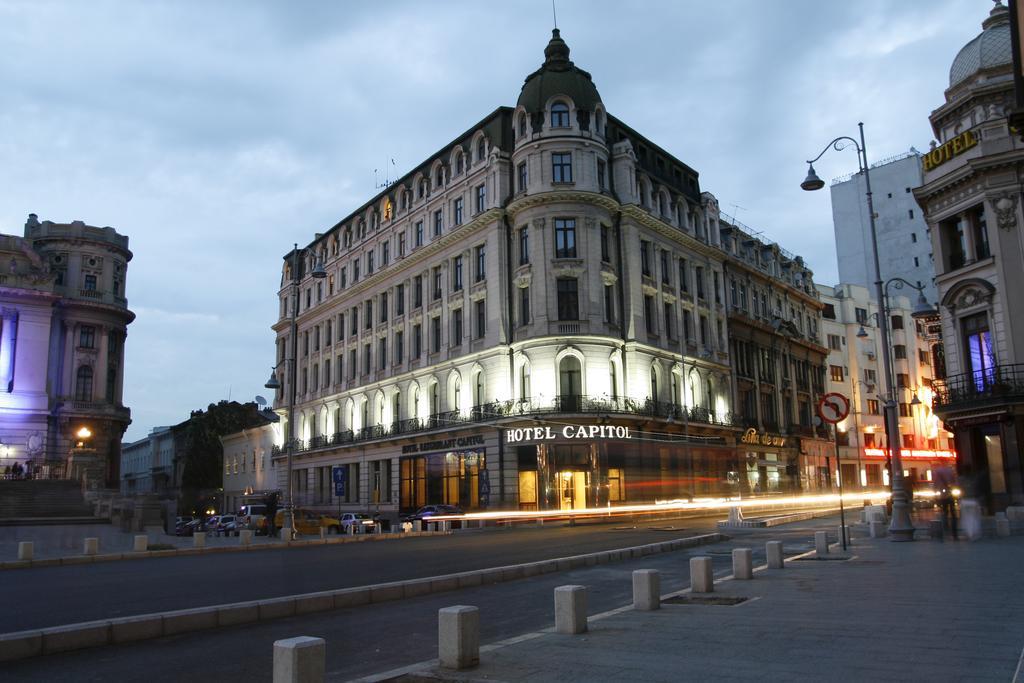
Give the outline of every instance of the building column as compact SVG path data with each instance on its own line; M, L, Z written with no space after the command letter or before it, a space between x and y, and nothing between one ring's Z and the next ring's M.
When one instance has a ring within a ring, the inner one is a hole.
M9 393L13 388L12 384L14 375L15 355L15 346L18 316L17 309L5 307L2 312L2 330L0 330L0 392Z
M96 361L94 371L93 396L93 400L101 402L105 402L106 396L106 386L108 362L108 337L110 328L107 326L97 326L96 330L99 337L99 342Z
M70 321L65 320L61 322L62 328L62 337L64 361L61 379L63 386L60 394L68 398L73 398L75 394L75 382L77 369L74 364L74 350L75 344L74 331L75 333L74 324Z

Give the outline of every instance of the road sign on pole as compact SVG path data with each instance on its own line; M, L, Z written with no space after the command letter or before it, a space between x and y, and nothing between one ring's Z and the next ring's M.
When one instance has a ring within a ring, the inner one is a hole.
M334 492L335 496L340 498L345 496L347 468L343 466L334 466L332 469L332 478L334 485Z
M824 422L831 424L835 424L845 419L848 415L850 411L850 404L849 399L840 393L833 392L823 395L818 404L818 413Z

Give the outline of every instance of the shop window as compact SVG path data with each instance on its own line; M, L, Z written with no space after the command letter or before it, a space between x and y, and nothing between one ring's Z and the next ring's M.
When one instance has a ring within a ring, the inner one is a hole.
M626 501L625 488L625 477L624 470L620 468L608 468L608 500L612 503Z

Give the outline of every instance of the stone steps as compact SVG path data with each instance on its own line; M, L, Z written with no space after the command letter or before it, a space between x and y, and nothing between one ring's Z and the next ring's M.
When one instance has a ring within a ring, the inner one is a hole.
M93 508L85 502L80 484L74 480L6 480L0 482L0 519L55 518L93 518Z

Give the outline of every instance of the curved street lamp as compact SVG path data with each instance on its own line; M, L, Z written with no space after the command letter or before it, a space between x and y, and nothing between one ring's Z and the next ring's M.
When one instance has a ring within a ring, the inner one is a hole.
M875 217L870 180L870 166L867 160L863 123L858 123L859 142L850 136L840 136L830 141L814 159L808 160L808 174L800 187L808 192L822 189L825 183L817 176L813 166L830 148L840 152L852 145L857 151L860 172L864 174L875 274L875 287L880 311L879 320L880 341L883 348L884 371L887 395L885 399L885 420L889 433L893 473L892 482L892 518L889 530L893 541L913 541L914 527L910 515L910 507L904 481L900 449L899 424L897 416L892 362L889 356L890 343L888 324L888 315L880 266Z
M276 374L277 368L286 363L288 367L288 380L287 413L284 439L287 462L287 489L285 505L285 523L294 532L293 507L293 478L292 474L294 445L294 408L296 400L297 369L296 365L297 353L297 314L299 303L299 287L300 283L299 260L300 256L311 251L307 248L299 249L297 243L293 245L291 275L292 294L290 304L290 354L272 367L271 374L264 386L268 389L279 390L282 385ZM310 274L314 279L324 279L327 275L321 256L317 256Z

